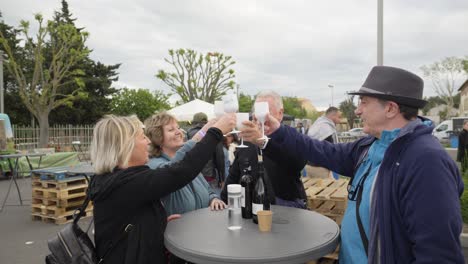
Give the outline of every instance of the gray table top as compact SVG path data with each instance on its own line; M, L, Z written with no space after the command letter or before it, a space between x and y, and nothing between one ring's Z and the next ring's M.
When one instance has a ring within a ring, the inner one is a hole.
M13 158L30 157L35 157L42 156L40 157L47 155L44 153L17 153L15 154L8 154L0 155L0 158Z
M272 206L273 216L272 232L263 233L258 230L258 226L249 219L243 219L241 230L232 231L227 229L227 210L219 211L212 211L208 208L194 211L185 214L179 219L169 222L165 234L165 245L170 252L186 260L196 263L210 264L223 263L302 263L319 258L334 251L339 241L339 228L335 222L330 219L315 212L294 208L278 206Z
M81 164L72 167L71 166L67 173L71 175L83 174L90 175L94 174L94 169L91 164Z

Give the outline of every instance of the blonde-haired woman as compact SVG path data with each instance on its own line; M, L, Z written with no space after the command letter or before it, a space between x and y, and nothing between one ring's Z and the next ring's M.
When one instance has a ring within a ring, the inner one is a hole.
M188 141L184 143L184 136L179 126L175 117L165 112L161 112L152 116L145 120L145 133L151 142L150 147L150 159L147 165L153 169L160 168L177 162L183 159L187 152L193 148L196 142L205 134L207 129L211 126L210 122L203 127ZM210 186L201 173L191 182L178 190L162 198L166 211L170 214L180 214L199 209L209 207L213 210L224 209L226 205Z
M148 160L148 146L150 142L143 132L143 124L134 116L122 117L110 115L105 117L98 122L95 127L90 151L95 173L90 186L90 195L94 205L95 240L98 257L102 257L109 248L113 247L111 252L105 256L105 263L145 264L150 263L168 263L164 252L163 235L167 221L166 211L161 203L160 198L182 187L192 181L203 167L203 163L209 159L216 146L223 138L223 134L231 130L235 123L235 115L226 115L220 118L193 149L185 155L185 158L178 163L162 168L154 170L145 165ZM130 223L133 228L125 234L125 229Z

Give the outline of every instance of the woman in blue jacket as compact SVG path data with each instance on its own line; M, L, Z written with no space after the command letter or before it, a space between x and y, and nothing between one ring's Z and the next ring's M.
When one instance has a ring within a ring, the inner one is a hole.
M166 112L162 112L152 116L145 121L145 134L151 140L150 149L150 159L147 165L153 169L160 168L179 161L183 159L186 153L194 147L196 141L199 141L205 134L207 130L212 124L212 122L207 123L192 139L184 143L184 136L178 125L176 118ZM197 177L190 183L178 190L162 198L166 211L170 214L180 214L199 209L209 207L213 210L223 210L227 205L221 200L201 174L199 173Z

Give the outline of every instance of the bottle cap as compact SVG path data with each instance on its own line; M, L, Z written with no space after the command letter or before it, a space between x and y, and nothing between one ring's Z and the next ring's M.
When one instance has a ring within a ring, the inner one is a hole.
M240 194L241 192L241 185L239 184L229 184L227 187L228 193L233 194Z

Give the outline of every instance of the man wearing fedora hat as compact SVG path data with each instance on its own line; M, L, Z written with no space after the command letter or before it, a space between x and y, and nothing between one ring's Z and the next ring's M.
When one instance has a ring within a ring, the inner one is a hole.
M313 139L297 133L295 129L281 125L271 115L267 118L266 133L273 140L291 153L295 153L319 166L325 167L342 175L350 177L348 188L348 204L341 226L340 264L345 263L464 263L460 242L462 227L461 211L459 198L463 191L464 186L456 164L431 134L433 127L431 121L417 116L418 112L427 102L422 99L423 91L423 80L414 74L402 69L384 66L376 66L371 71L360 89L350 94L359 96L359 104L355 112L362 119L363 129L369 136L350 143L334 144Z

